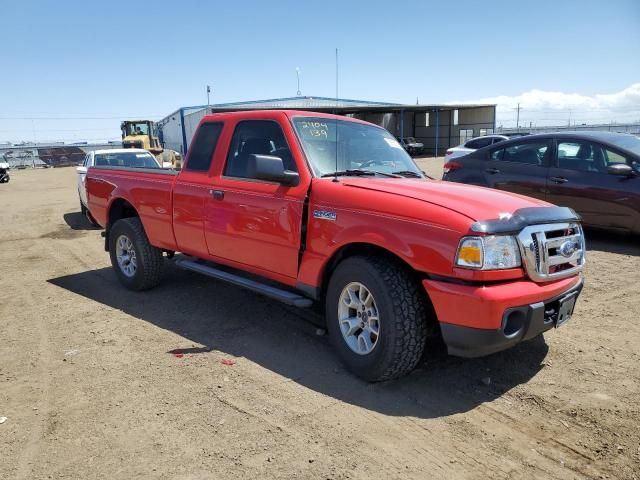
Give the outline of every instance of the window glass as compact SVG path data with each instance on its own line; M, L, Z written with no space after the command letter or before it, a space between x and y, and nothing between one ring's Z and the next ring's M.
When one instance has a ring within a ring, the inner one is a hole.
M306 155L316 175L321 176L336 171L352 169L357 169L389 173L410 171L418 177L422 177L421 172L411 158L391 134L385 129L371 125L317 117L295 117L293 123L297 134L300 139Z
M601 146L585 141L562 141L558 143L558 167L571 170L593 172L606 172L604 150Z
M147 122L128 122L126 125L126 135L149 135L149 126Z
M504 139L499 137L495 137L494 139L493 137L493 142L494 144L504 141Z
M458 109L454 109L456 110L453 110L453 126L458 125L458 119L459 113Z
M208 172L219 137L223 127L223 123L217 122L203 123L198 130L197 136L190 147L190 151L185 168L186 170L195 171Z
M617 153L607 149L606 151L605 149L605 158L607 165L619 164L619 163L623 164L627 164L627 158Z
M94 159L95 166L137 167L135 168L160 168L160 167L155 158L150 153L137 151L139 152L119 152L95 154Z
M494 150L490 155L491 160L502 160L503 155L504 153L504 149L497 149L499 150Z
M248 120L241 122L236 126L229 151L224 173L225 176L244 178L250 178L248 171L248 165L249 157L254 154L270 155L280 157L286 170L297 171L294 160L281 128L276 122L267 120Z
M425 121L424 125L425 127L429 127L430 125L430 114L429 112L425 112Z
M528 142L513 144L505 147L501 160L532 165L536 165L540 166L544 164L546 154L549 150L549 141L543 139L542 141Z
M480 136L489 135L493 134L493 129L487 128L481 128L480 131Z
M640 137L633 135L623 135L612 135L605 138L610 142L621 148L628 150L636 154L640 154Z
M492 140L491 138L479 138L481 139L477 139L467 142L466 146L467 148L478 149L485 147L491 144Z

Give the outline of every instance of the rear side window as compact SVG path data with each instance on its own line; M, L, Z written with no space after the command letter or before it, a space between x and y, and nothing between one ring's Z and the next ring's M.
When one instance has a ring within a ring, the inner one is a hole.
M541 166L546 163L546 158L550 149L550 142L547 140L542 140L540 141L530 141L512 144L504 148L504 152L501 157L501 160L506 161L525 164Z
M482 138L480 139L476 139L468 142L465 146L467 148L475 149L479 149L487 146L491 144L492 140L491 138Z
M209 170L215 149L221 132L223 127L223 123L217 122L203 123L198 130L197 135L192 145L188 160L185 167L185 170L205 172Z

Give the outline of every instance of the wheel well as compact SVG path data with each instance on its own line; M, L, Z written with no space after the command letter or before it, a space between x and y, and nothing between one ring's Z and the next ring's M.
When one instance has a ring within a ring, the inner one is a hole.
M421 281L425 276L417 271L402 258L390 251L376 245L365 243L353 243L342 247L335 253L327 263L323 272L318 299L321 300L320 308L324 308L324 300L330 279L335 268L344 260L349 257L356 256L366 256L370 255L380 257L384 257L406 269L422 291L426 300L426 305L428 316L427 320L429 328L432 334L439 335L439 326L434 308L428 294L422 287Z
M139 217L139 215L135 208L127 201L121 198L119 198L113 201L109 209L104 238L105 238L105 246L104 244L105 251L109 251L109 236L111 227L119 220L124 218Z
M111 225L115 224L115 222L123 218L139 217L138 213L132 205L127 201L123 199L119 198L114 201L113 202L109 210L108 219L108 224Z
M341 247L331 258L327 263L323 271L321 285L320 298L324 298L331 276L336 267L345 259L352 256L365 256L370 255L386 257L390 260L400 264L413 274L416 280L420 280L420 276L418 272L399 256L383 248L376 245L365 243L353 243Z

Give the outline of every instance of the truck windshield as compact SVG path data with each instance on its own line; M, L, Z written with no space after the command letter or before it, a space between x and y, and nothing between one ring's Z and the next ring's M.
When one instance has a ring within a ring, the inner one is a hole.
M316 177L336 172L342 172L360 170L390 174L396 173L403 176L423 178L422 173L395 138L383 128L359 123L318 117L295 117L292 122Z
M133 167L144 168L160 168L159 164L151 154L143 152L117 152L111 153L95 154L95 166L102 166Z

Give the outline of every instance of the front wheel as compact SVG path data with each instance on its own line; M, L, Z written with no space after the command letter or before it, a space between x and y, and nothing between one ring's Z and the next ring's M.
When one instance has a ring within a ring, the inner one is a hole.
M109 231L109 251L112 265L121 283L129 289L138 291L149 289L155 286L161 281L164 261L161 250L151 245L149 241L139 218L135 217L118 220Z
M365 257L358 256L348 258L338 265L330 280L326 298L326 311L328 328L332 343L348 369L363 379L370 381L381 381L401 377L414 369L423 355L427 334L427 299L418 282L413 279L409 270L399 263L392 260L371 256Z

